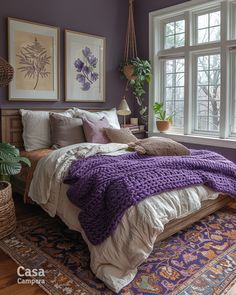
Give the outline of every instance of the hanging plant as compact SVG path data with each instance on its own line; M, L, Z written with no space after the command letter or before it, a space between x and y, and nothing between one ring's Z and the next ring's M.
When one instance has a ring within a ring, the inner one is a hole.
M151 72L152 71L150 62L147 60L143 60L138 57L137 52L137 48L135 31L133 13L133 0L129 0L129 7L128 26L127 28L126 39L124 57L124 62L121 63L119 69L121 73L122 78L126 78L128 80L127 85L132 91L140 108L139 113L144 124L147 124L147 107L144 102L143 96L146 92L145 91L145 83L150 83L152 75Z
M120 64L120 70L122 77L127 79L128 81L128 86L131 88L132 92L135 97L137 102L140 107L139 113L144 124L148 123L147 122L147 107L144 103L143 96L146 92L144 89L145 85L145 82L150 84L152 76L151 71L151 66L148 60L141 60L141 59L137 57L132 59L131 58L128 62Z

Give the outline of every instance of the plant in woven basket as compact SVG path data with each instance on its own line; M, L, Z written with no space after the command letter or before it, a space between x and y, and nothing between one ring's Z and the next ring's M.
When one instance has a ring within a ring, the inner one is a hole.
M25 157L21 157L19 153L19 150L14 146L7 143L0 143L0 180L5 180L9 181L11 175L15 175L21 172L22 164L23 163L29 166L31 165L30 160Z
M132 92L134 95L140 108L139 113L144 122L145 120L145 114L147 110L147 106L144 105L143 96L146 93L144 89L145 85L145 82L149 84L151 81L152 76L151 71L151 65L149 61L147 60L143 60L137 57L135 57L120 65L120 71L122 75L123 78L126 77L128 81L128 85L132 90Z
M132 92L134 95L139 106L139 113L142 120L145 125L147 124L147 107L144 101L143 96L145 93L145 83L150 83L152 75L151 72L151 63L147 60L143 60L138 57L137 48L136 36L134 22L133 4L134 0L129 0L129 6L128 21L125 46L124 55L124 62L120 64L119 69L122 75L120 77L127 78L128 82L127 82L125 91L127 91L127 86L131 88Z

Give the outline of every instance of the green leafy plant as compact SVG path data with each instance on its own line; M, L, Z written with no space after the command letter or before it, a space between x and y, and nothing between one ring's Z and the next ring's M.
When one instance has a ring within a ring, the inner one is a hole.
M147 121L147 117L146 113L147 111L147 107L144 103L143 96L146 92L144 89L146 83L150 84L152 76L151 71L152 70L150 62L147 60L143 60L137 57L132 59L131 58L128 62L120 64L120 71L122 75L123 78L126 77L124 73L124 67L128 65L134 66L133 67L133 73L130 80L128 80L128 86L131 88L132 92L136 98L137 102L140 107L140 111L139 112L141 117L145 124Z
M19 151L16 147L10 144L6 143L0 143L0 179L3 180L8 180L9 182L10 176L11 175L15 175L19 173L20 173L22 166L21 162L29 166L31 165L29 159L20 156Z
M153 110L155 115L157 119L157 120L164 121L169 121L172 125L173 119L174 112L171 113L173 114L167 115L166 109L165 111L164 107L164 103L163 102L161 103L156 102L153 106Z

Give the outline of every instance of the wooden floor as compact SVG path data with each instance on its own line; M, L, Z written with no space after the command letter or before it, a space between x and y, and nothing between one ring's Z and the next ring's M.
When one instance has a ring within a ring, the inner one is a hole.
M41 288L36 285L33 286L29 285L21 285L17 284L17 275L16 270L18 265L7 255L0 249L0 295L43 295L47 294ZM17 218L20 218L29 216L37 210L40 210L36 206L23 204L21 196L15 196L15 201Z

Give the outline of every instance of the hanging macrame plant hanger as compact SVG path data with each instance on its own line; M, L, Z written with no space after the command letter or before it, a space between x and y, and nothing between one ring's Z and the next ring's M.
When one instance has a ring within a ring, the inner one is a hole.
M133 75L134 73L134 66L131 64L129 64L129 61L135 58L137 58L137 46L135 28L134 22L133 3L134 0L129 0L129 4L128 21L126 36L125 42L124 57L124 63L123 72L127 79L130 80L134 80L137 78Z

